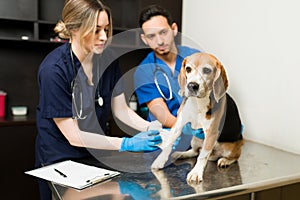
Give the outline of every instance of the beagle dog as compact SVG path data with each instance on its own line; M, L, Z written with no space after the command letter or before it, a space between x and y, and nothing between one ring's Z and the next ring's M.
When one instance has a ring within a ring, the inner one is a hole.
M183 127L190 122L193 129L203 128L204 134L203 140L193 136L191 143L191 149L185 152L174 152L172 158L179 158L183 159L198 156L196 163L192 170L187 174L187 181L199 183L203 180L203 173L208 160L217 161L218 167L225 168L237 161L241 154L241 150L244 143L242 135L242 126L237 106L232 98L227 94L228 82L227 76L224 67L216 57L210 54L201 52L193 54L184 59L178 78L180 89L179 94L185 97L179 109L178 114L177 121L171 129L168 137L162 134L163 143L160 146L162 151L154 161L151 166L152 170L162 169L167 161L176 140L180 135Z

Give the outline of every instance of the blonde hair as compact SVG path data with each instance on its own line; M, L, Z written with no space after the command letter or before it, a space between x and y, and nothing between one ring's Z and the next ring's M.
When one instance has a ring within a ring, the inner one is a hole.
M72 31L75 31L81 29L81 33L80 40L81 46L84 37L91 33L95 36L97 25L97 19L100 11L104 11L108 14L109 24L108 30L107 37L112 37L112 19L110 9L103 4L100 0L66 0L62 13L62 20L59 21L54 29L54 30L61 38L66 39L72 39Z

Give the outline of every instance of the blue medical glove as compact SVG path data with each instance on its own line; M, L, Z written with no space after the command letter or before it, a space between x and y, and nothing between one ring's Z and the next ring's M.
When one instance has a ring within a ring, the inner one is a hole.
M124 137L121 144L120 152L125 151L137 152L144 151L154 151L158 149L159 149L156 145L160 144L162 141L160 134L159 136L159 131L155 130L149 130L151 131L141 132L134 136L130 138Z
M192 135L200 139L204 139L205 137L204 132L202 128L198 129L192 129L191 124L190 122L188 123L183 127L182 132L183 134L188 135Z

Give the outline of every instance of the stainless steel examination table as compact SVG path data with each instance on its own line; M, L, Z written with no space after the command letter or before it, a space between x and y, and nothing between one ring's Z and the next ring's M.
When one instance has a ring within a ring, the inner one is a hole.
M246 141L239 161L226 169L218 169L215 162L208 162L204 176L204 181L197 185L189 185L186 181L186 176L195 163L196 159L178 160L161 170L154 172L134 172L134 167L132 172L121 172L121 175L110 180L79 191L74 189L51 183L54 198L59 199L128 199L142 200L147 199L220 199L233 197L239 195L248 194L250 198L243 199L255 199L255 192L279 187L300 182L300 155L290 153L267 146L252 142ZM130 166L131 160L139 154L131 154L127 164L122 158L118 164L119 159L115 158L116 165L123 166ZM300 190L298 192L300 197Z

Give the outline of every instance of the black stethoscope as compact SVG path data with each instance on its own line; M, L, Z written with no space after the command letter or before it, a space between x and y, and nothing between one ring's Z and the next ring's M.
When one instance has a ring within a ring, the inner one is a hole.
M84 119L88 116L87 115L83 115L83 98L82 89L80 84L76 83L76 79L77 71L75 65L74 58L71 46L71 43L70 46L70 51L71 61L73 72L73 79L71 83L72 97L72 99L77 119ZM98 85L97 90L97 98L95 101L99 104L100 108L104 103L103 99L100 94L100 85ZM78 108L75 96L75 90L77 87L79 91L80 105L80 109L78 109ZM99 78L100 71L99 73L99 68L97 65L97 80L99 80L100 76Z

